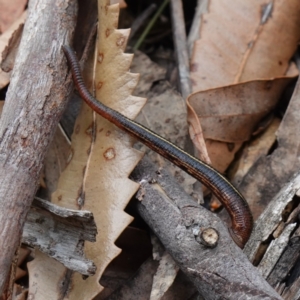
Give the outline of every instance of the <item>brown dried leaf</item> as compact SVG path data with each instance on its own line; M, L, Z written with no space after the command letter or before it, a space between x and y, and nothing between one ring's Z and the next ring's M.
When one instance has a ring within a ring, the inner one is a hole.
M276 0L267 4L261 0L255 2L251 1L242 1L233 0L229 2L222 0L220 1L210 1L208 14L204 15L200 34L201 38L195 44L192 60L191 75L194 92L203 92L207 90L241 82L260 79L271 79L284 76L288 69L289 61L297 46L300 35L299 29L300 21L298 17L300 10L300 4L297 0L287 1ZM214 166L220 170L225 170L233 158L235 153L241 147L241 142L235 141L227 141L227 143L220 143L223 137L219 137L216 141L210 140L206 142L209 154ZM189 114L190 131L192 132L192 138L196 139L195 145L200 152L200 147L197 143L197 135L203 134L199 123L193 114ZM235 131L240 135L245 127L244 123L239 123ZM213 125L212 130L218 130L220 126L217 119ZM246 123L250 130L255 125ZM246 111L247 107L241 107L241 111ZM249 134L244 136L241 140L246 140ZM223 106L228 106L226 102L221 102ZM285 45L279 48L274 45ZM206 139L206 129L203 129Z
M187 99L188 109L188 117L190 125L195 131L195 135L191 139L195 139L199 133L197 131L197 125L200 120L204 136L211 142L207 144L210 150L215 150L217 155L211 155L212 163L219 171L224 172L233 158L235 151L244 142L250 138L252 133L261 119L270 111L274 108L282 92L291 79L286 77L267 81L251 81L247 82L204 91L193 94ZM219 154L221 142L228 148L226 152L231 154L224 157L225 156ZM232 145L230 149L229 145Z
M193 91L196 92L240 82L259 79L269 79L283 76L288 69L290 60L297 47L300 35L299 29L300 25L299 15L300 11L300 4L298 0L286 1L278 0L271 2L266 6L266 1L262 0L254 1L224 0L212 1L209 5L209 13L204 15L200 34L201 38L196 42L192 58L191 76L193 83Z

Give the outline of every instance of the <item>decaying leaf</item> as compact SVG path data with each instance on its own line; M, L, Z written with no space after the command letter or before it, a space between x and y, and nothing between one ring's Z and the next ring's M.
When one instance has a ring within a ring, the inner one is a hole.
M255 2L251 1L235 1L210 1L207 14L203 16L200 38L195 44L192 60L191 75L194 92L200 92L204 96L204 91L227 86L233 84L262 79L267 80L284 76L288 69L290 60L297 46L300 35L299 29L300 21L299 17L300 5L298 1L284 1L278 0L267 3L261 0ZM220 137L215 141L206 136L207 129L203 129L209 154L214 166L223 172L228 166L236 152L242 144L234 140L226 140L225 144ZM202 133L194 114L189 114L189 122L193 133L197 140L197 135ZM216 130L220 127L225 127L216 119L211 130ZM242 133L244 123L236 124L236 132ZM225 107L229 105L220 99L219 106ZM264 95L260 95L258 99L264 101ZM239 107L243 111L247 111L247 107ZM200 119L201 124L207 122ZM252 104L249 99L248 107ZM254 126L246 124L250 128ZM275 45L282 45L276 48Z
M72 150L68 164L59 181L57 190L52 196L52 201L57 204L71 208L83 209L92 211L98 228L98 234L96 243L85 243L85 255L97 265L97 271L95 276L83 279L80 274L69 274L67 270L59 267L60 271L56 271L55 278L49 275L45 279L54 291L64 282L66 286L65 296L69 299L93 299L102 289L99 283L100 277L109 262L119 254L121 250L115 246L114 242L127 225L132 221L132 217L125 213L124 209L131 198L138 189L138 185L127 178L142 156L142 153L132 148L133 140L106 120L92 112L84 103L76 122L72 139ZM128 73L133 55L124 53L129 33L129 30L117 30L119 8L118 4L109 6L109 0L98 0L99 19L98 38L95 61L96 67L94 82L97 98L107 105L121 112L129 118L134 118L145 103L145 99L133 96L132 93L138 81L138 74ZM52 262L47 259L45 266L45 271ZM41 267L39 275L40 280L44 276ZM46 290L41 290L36 292L43 296Z

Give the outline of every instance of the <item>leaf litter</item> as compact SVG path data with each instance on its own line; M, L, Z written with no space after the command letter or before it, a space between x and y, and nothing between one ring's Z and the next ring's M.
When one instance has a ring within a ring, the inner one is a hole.
M249 140L262 117L274 109L282 91L291 80L291 73L296 75L295 71L289 71L289 61L295 50L299 38L298 27L299 4L292 0L287 4L282 1L258 2L254 5L250 1L242 3L237 1L229 7L227 1L211 2L207 14L203 16L200 38L195 44L192 62L192 76L196 92L188 98L190 130L193 140L197 145L197 134L204 134L214 165L222 171L226 170L242 143ZM107 264L121 251L114 244L118 236L133 219L124 213L124 208L138 186L126 179L141 156L140 152L132 148L133 140L109 123L93 113L84 103L77 120L72 138L72 147L67 164L67 168L58 183L58 188L52 197L52 202L72 208L92 210L99 220L98 226L100 241L98 245L86 245L86 252L90 258L99 256L99 271L97 277L84 279L77 275L72 274L57 262L36 251L36 259L29 264L30 280L30 291L47 299L59 298L90 299L103 289L97 283ZM236 175L236 181L253 206L254 213L259 215L265 204L255 211L255 206L266 194L268 202L280 183L287 180L292 172L298 168L297 156L292 149L298 149L297 134L289 131L300 123L295 113L297 109L297 89L284 120L277 131L278 149L269 157L265 157L275 140L274 133L278 127L278 120L271 121L271 127L250 144L241 157L249 164L240 163ZM128 32L116 29L118 14L114 6L107 7L108 1L99 2L105 12L101 19L106 21L106 41L110 36L117 47L113 48L102 40L96 54L102 69L105 62L102 55L108 53L109 66L106 71L95 73L95 90L99 99L130 117L134 118L145 101L131 95L137 81L137 76L128 72L132 57L124 53ZM168 136L184 148L183 135L179 135L180 141L172 131L167 129L170 121L162 120L166 127L155 123L154 130L164 136ZM178 116L171 121L174 127L186 129L175 122L186 118L178 108ZM141 118L146 126L151 127L150 115L145 108ZM243 22L243 26L235 26L230 14L224 14L225 9ZM271 194L267 194L266 187L270 186L272 176L276 178ZM288 160L286 170L282 172L281 160ZM168 85L162 81L158 90L169 89ZM62 287L61 278L70 285ZM173 92L165 94L170 98L175 97ZM254 151L254 155L250 154L253 146L259 146ZM116 105L120 98L126 101ZM264 178L256 175L260 171ZM287 47L273 47L279 44ZM257 184L261 187L257 194ZM113 63L116 68L110 68ZM63 165L66 158L62 158ZM160 164L164 163L158 158ZM87 285L89 291L86 295Z

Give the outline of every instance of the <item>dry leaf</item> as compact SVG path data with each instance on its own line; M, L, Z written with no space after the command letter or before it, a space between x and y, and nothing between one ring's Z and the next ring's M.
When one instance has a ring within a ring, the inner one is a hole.
M21 265L29 255L31 252L32 251L25 247L20 247L18 255L17 271L16 272L15 280L17 280L26 275L27 273L28 272L20 268Z
M97 134L92 146L86 173L85 184L85 197L84 208L93 212L99 233L95 244L86 243L85 254L97 264L97 274L84 281L80 276L75 276L74 281L75 288L73 294L76 299L90 299L101 291L99 280L109 262L120 253L120 249L115 246L114 242L127 225L131 222L132 218L123 211L129 201L138 188L137 184L128 179L130 173L141 158L141 153L132 148L133 140L126 134L118 129L108 121L97 115L95 122ZM132 93L138 81L138 74L128 73L132 59L132 54L123 54L129 34L129 30L117 30L119 11L118 5L107 6L110 1L98 0L99 20L98 37L96 55L96 69L95 78L96 98L130 118L134 118L145 103L145 99L133 96Z
M290 59L296 49L300 35L299 27L300 23L299 15L300 9L300 4L297 0L289 1L276 0L267 4L261 0L254 2L249 0L240 2L236 0L228 1L210 1L207 14L203 16L202 28L200 34L201 38L195 44L192 60L191 75L194 92L203 91L236 83L260 79L270 80L276 77L284 76L288 68ZM240 142L234 142L221 143L219 139L215 141L210 140L206 143L210 157L215 167L222 171L227 168L235 153L241 146ZM189 121L191 125L191 131L195 138L203 132L193 116ZM243 128L240 124L236 131L240 133ZM202 151L196 140L195 146ZM246 111L246 107L240 107L241 110ZM284 45L278 48L274 45ZM218 128L216 122L213 127ZM225 108L226 103L221 102ZM247 127L254 127L247 124Z
M224 172L227 168L230 161L234 158L235 150L244 142L250 139L252 133L262 118L275 107L280 96L285 88L292 78L285 77L267 81L251 81L247 82L204 91L193 94L187 99L188 109L188 116L190 127L193 131L192 140L196 139L199 134L197 125L200 119L201 126L205 137L208 141L210 151L215 150L215 155L211 155L213 166L219 171ZM219 155L220 150L222 143L219 142L223 142L227 149L227 156Z
M29 288L28 299L44 299L42 300L51 299L64 299L68 292L68 281L64 281L64 278L60 277L61 273L65 277L71 277L71 272L66 269L60 262L54 260L48 256L37 250L35 250L35 259L27 264L28 268L29 275Z
M193 92L201 91L240 82L258 79L269 79L283 76L288 69L290 60L297 47L300 35L299 29L300 25L300 3L296 0L289 1L275 0L266 5L266 1L262 0L255 1L223 0L213 1L209 3L208 13L204 15L200 34L201 38L196 42L192 58L191 76L193 83Z

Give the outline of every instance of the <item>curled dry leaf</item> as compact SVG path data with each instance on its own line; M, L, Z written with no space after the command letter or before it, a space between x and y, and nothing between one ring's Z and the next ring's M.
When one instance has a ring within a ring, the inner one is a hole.
M123 212L125 207L138 188L138 184L127 178L142 156L142 153L132 148L133 139L124 133L109 122L96 114L84 103L76 122L72 139L72 149L69 162L58 183L58 188L52 196L52 202L64 206L92 211L98 228L97 242L93 243L85 243L85 255L97 265L96 275L83 279L79 273L71 276L65 268L58 267L59 271L53 277L45 279L51 287L51 291L58 290L63 281L67 288L67 299L92 299L102 290L99 280L105 268L121 251L114 243L122 231L132 221L132 217ZM132 93L138 81L138 74L131 74L129 70L133 55L124 53L130 30L117 30L119 11L119 4L109 6L109 0L98 0L98 6L99 16L98 37L94 83L97 98L107 105L121 112L129 118L134 118L145 103L145 99L133 96ZM45 291L35 286L35 295L44 295ZM53 294L46 299L57 299L60 295ZM45 263L45 269L49 267L49 259ZM41 271L39 277L44 276Z
M187 100L188 108L188 117L190 125L190 131L193 130L192 140L197 140L197 135L202 134L197 131L199 127L195 126L200 120L203 133L206 139L210 141L210 149L215 151L216 155L220 149L216 148L222 145L220 142L224 142L224 146L226 146L228 155L227 158L233 159L237 146L250 139L252 133L256 128L260 120L268 114L275 107L280 96L287 85L293 78L288 77L271 80L261 80L253 81L207 90L190 95ZM228 166L228 160L224 160L222 155L211 156L213 165L220 171L224 172ZM212 141L218 141L214 144Z
M191 75L194 92L200 92L204 99L204 91L222 87L226 89L228 85L254 80L262 79L269 80L286 75L289 65L289 61L297 47L300 34L299 28L300 22L299 16L300 10L300 4L297 0L287 1L278 0L267 3L263 0L255 1L242 1L234 0L229 2L224 0L218 1L209 2L208 13L204 15L200 34L201 38L196 42L192 58ZM248 131L242 139L241 135L245 128L245 122L235 123L235 133L239 133L239 141L226 139L222 135L216 141L212 140L206 142L209 154L214 166L223 172L231 161L235 153L240 147L242 142L250 137ZM196 139L198 134L202 134L200 126L197 122L194 113L189 113L189 122L193 133ZM250 101L243 101L246 106L240 107L240 110L246 112L251 105ZM215 118L212 130L218 130L220 118ZM233 106L219 99L219 107ZM264 93L257 98L265 104ZM246 123L248 128L253 129L255 125ZM206 138L207 128L204 123L204 137ZM233 125L236 118L227 121ZM234 115L235 111L230 111L228 115ZM274 107L266 103L266 107L270 108ZM208 121L200 119L200 124ZM272 101L277 102L279 97ZM248 83L244 86L246 91L247 87ZM264 114L269 113L266 109ZM226 143L220 142L225 139ZM252 98L249 92L248 97ZM275 45L283 45L278 47Z

